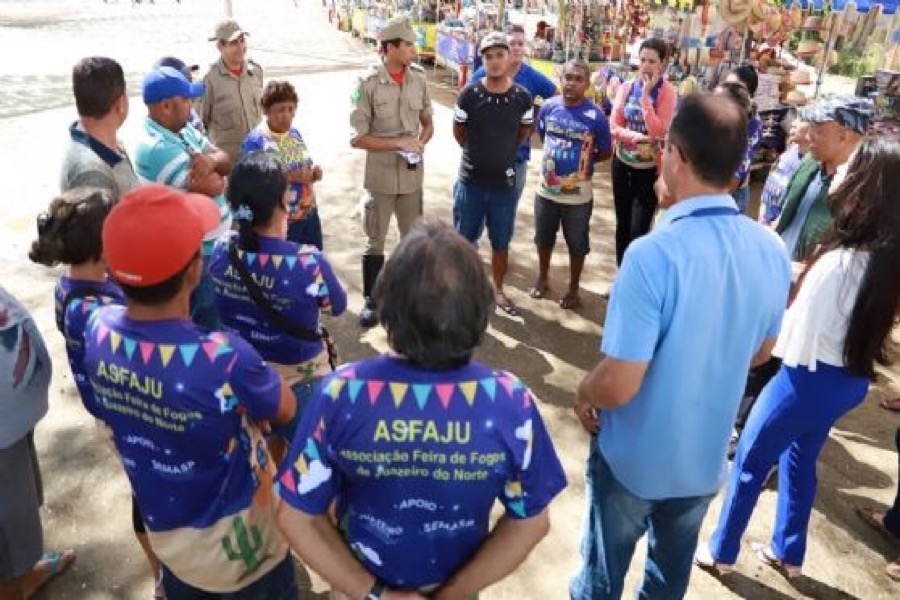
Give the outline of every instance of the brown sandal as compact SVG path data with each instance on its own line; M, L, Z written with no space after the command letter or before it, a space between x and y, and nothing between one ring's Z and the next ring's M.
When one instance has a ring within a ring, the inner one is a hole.
M890 399L883 399L879 401L879 406L884 409L894 412L900 412L900 397L896 398Z
M888 577L895 581L900 582L900 558L898 560L887 565L885 571Z
M856 513L862 521L894 543L900 544L900 539L884 526L883 518L885 513L871 508L857 507Z

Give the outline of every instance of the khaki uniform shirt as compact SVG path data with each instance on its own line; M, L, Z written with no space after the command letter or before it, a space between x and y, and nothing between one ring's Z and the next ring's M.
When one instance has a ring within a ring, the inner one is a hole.
M246 136L262 119L262 109L260 103L263 86L263 69L252 61L246 61L241 75L236 78L221 59L217 63L213 63L203 80L206 88L203 98L198 101L197 111L213 144L226 152L234 161L241 156L241 146Z
M414 64L407 69L402 87L393 80L382 62L363 71L352 97L354 106L350 119L354 139L366 135L388 138L417 137L421 131L420 117L432 115L433 110L427 87L426 76L423 68ZM413 171L409 169L404 158L394 151L368 151L365 166L364 186L369 192L387 194L406 194L416 192L422 188L424 173L424 165L421 161Z

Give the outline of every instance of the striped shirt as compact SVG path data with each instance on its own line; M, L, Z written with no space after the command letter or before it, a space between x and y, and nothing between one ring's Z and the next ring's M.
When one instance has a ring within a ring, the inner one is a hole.
M203 153L211 147L209 140L189 123L177 135L149 117L144 121L144 131L138 143L135 154L136 171L144 184L154 182L181 189L187 190L191 155L195 153ZM220 210L220 226L204 238L204 254L211 252L212 243L231 228L232 215L223 193L213 197Z

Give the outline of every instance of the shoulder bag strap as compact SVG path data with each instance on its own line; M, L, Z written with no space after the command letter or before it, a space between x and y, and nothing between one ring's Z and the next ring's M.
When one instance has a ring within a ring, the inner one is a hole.
M230 243L228 252L231 265L236 269L250 296L254 303L263 313L270 322L280 330L297 339L314 342L322 340L322 335L317 331L303 327L291 321L275 309L270 301L266 299L261 290L244 263L237 254L237 248L234 243Z

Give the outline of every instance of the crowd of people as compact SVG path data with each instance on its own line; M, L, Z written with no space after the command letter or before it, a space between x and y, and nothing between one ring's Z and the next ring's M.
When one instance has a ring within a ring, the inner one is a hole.
M816 485L816 460L834 422L862 402L879 365L890 361L890 336L900 311L900 207L891 191L900 187L900 140L874 133L871 104L852 96L823 100L793 120L790 142L765 187L759 222L746 217L748 168L759 123L751 99L757 81L751 67L736 69L716 90L681 98L665 79L668 45L657 38L643 42L636 78L622 85L609 116L587 97L592 68L578 59L564 65L557 85L521 62L522 30L490 33L479 44L483 69L458 96L451 123L436 124L424 72L415 62L416 35L408 19L398 16L382 29L381 60L361 74L352 93L351 146L366 152L362 209L363 327L384 326L390 352L343 365L321 315L345 313L348 294L325 253L315 187L325 174L293 123L299 96L288 81L264 81L262 67L247 59L247 33L232 19L218 24L212 37L221 55L199 83L195 66L164 56L144 77L141 93L147 112L141 137L130 154L116 135L130 113L122 68L113 58L85 57L72 70L77 115L61 170L60 193L38 217L31 261L65 268L55 290L56 320L83 405L114 445L132 489L132 525L155 581L155 596L171 600L296 598L294 554L324 579L337 599L468 599L514 572L550 529L548 507L568 483L534 395L514 373L473 359L495 308L519 314L504 285L518 206L525 186L533 131L543 142L534 207L537 273L531 297L550 294L549 263L560 228L568 248L570 276L560 307L575 309L590 238L595 164L612 158L617 274L610 294L599 360L574 390L574 412L589 437L582 562L568 589L572 599L620 598L636 542L646 534L650 543L639 597L682 598L694 565L722 574L732 569L757 498L777 465L779 501L772 542L752 547L759 560L793 577L802 569ZM21 304L0 288L0 404L4 425L0 429L0 598L25 598L75 560L74 552L43 553L40 475L33 440L34 427L47 411L51 361L35 324ZM463 153L453 192L453 226L423 216L424 151L438 126L450 128ZM900 507L884 513L861 506L860 517L886 535L900 540ZM708 506L727 479L725 503L711 540L697 543ZM388 256L384 243L394 214L402 239ZM486 228L492 251L488 270L475 249ZM499 500L504 514L492 524L491 509Z

